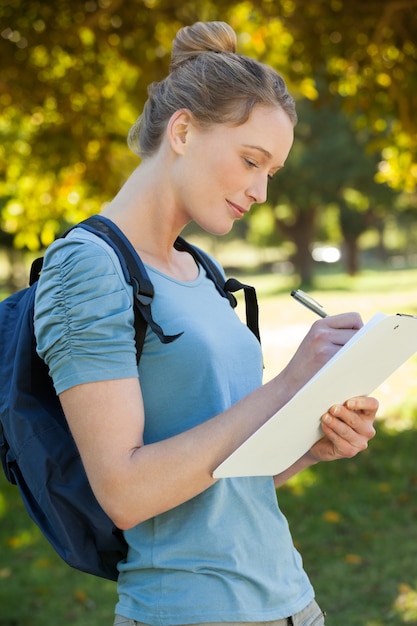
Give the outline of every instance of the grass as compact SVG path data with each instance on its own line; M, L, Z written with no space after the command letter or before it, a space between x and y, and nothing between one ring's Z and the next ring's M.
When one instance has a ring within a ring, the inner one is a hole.
M414 460L416 431L388 432L381 426L378 435L369 450L356 459L319 467L287 485L280 493L280 503L291 523L294 539L304 558L304 564L316 589L318 600L328 614L327 623L331 626L373 626L411 624L417 624L417 569L415 555L415 530L417 518L417 473Z
M2 473L0 475L0 626L50 626L58 624L75 624L79 626L112 625L112 615L116 597L115 583L77 572L63 563L28 517L21 502L16 488L7 483Z
M417 398L414 392L417 369L417 360L413 357L375 393L381 403L377 435L366 452L354 459L318 466L297 476L279 491L280 505L289 520L295 542L303 555L305 566L316 589L317 599L328 614L327 626L398 626L417 623L417 466L415 462L417 435ZM53 626L57 625L100 626L112 624L116 592L114 583L76 572L63 564L25 514L16 489L8 485L0 471L0 626ZM319 274L313 295L332 313L359 309L365 321L376 311L417 313L417 270L368 271L353 279L333 273ZM293 286L291 278L269 274L245 277L257 286L261 309L261 327L267 380L285 364L315 318L313 314L290 298L288 292Z

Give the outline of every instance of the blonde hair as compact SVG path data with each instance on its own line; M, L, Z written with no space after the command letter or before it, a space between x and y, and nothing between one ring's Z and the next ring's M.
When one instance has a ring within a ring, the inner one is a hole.
M288 91L284 79L273 68L250 58L236 53L237 39L234 30L225 22L198 22L191 26L187 26L179 30L173 43L170 72L163 81L152 83L148 88L148 97L141 115L129 131L128 138L128 146L141 157L151 156L158 148L167 123L173 113L181 109L187 109L191 111L196 121L204 128L214 124L225 124L238 125L247 121L252 110L256 105L279 106L285 111L294 125L297 121L294 100Z

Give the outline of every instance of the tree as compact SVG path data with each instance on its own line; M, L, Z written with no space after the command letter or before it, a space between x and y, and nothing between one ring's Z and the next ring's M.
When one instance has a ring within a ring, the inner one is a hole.
M291 89L312 100L319 95L313 77L313 69L327 81L330 100L338 93L343 95L345 104L361 123L379 133L375 148L386 148L377 177L399 187L415 182L415 133L417 122L411 112L416 109L416 19L414 9L417 0L311 0L307 3L294 0L254 0L242 3L224 0L221 7L213 1L137 0L57 0L53 3L36 0L11 0L0 4L0 52L2 63L0 82L0 197L9 199L0 213L2 230L15 235L15 245L32 249L49 243L65 225L98 210L116 191L139 160L126 149L125 139L128 129L139 113L146 98L146 85L162 78L168 70L172 39L180 26L202 19L224 19L234 26L239 37L239 49L273 64L291 81Z
M2 230L14 235L14 242L17 247L33 249L49 244L64 226L99 210L117 191L138 160L126 147L126 136L146 100L148 84L165 76L169 67L172 40L179 27L200 19L226 19L235 2L224 1L221 8L208 0L200 3L164 0L154 3L138 0L123 2L119 0L60 0L50 3L33 0L12 0L0 4L0 52L2 63L0 82L0 198L8 198L0 213ZM244 24L249 13L247 9L237 12L237 23ZM258 29L256 20L248 29Z
M268 204L274 213L276 227L295 243L293 262L303 284L310 285L313 279L312 245L317 235L318 221L325 208L332 204L338 207L340 223L347 254L347 268L350 274L358 270L357 249L359 235L371 226L370 215L374 196L379 207L385 202L386 210L391 208L388 198L392 200L395 191L374 181L375 156L367 154L368 134L354 132L351 121L339 108L339 98L335 97L333 101L319 107L306 98L298 103L300 121L296 129L294 146L283 169L269 185Z
M415 115L417 108L417 0L311 0L302 4L296 1L278 0L278 12L285 26L293 37L293 44L289 49L288 76L297 83L303 76L320 75L328 86L328 98L338 94L342 96L345 110L356 115L358 123L367 127L378 136L373 146L383 154L377 175L378 182L387 182L396 189L415 190L417 183L417 119Z
M160 2L155 10L143 2L122 2L118 0L104 0L85 2L62 0L52 3L45 3L34 0L12 0L0 5L2 70L0 84L0 103L4 106L0 118L0 172L4 181L0 184L0 197L10 198L1 212L1 227L7 232L15 234L15 245L32 249L49 244L63 227L99 210L114 194L139 160L126 147L127 132L142 108L148 83L161 78L168 70L172 38L181 24L198 19L193 3Z

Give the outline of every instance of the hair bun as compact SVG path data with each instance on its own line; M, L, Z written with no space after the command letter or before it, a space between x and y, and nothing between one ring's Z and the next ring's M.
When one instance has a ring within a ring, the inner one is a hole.
M219 21L212 22L197 22L190 26L186 26L179 30L173 42L171 63L170 70L174 70L190 59L202 53L213 52L220 53L224 52L231 53L236 53L237 41L235 32L227 23Z

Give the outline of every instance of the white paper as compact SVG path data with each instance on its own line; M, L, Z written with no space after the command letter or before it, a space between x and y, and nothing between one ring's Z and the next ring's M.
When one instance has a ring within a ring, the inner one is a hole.
M378 313L354 335L320 371L281 409L221 464L213 473L214 478L241 476L274 475L284 471L308 451L323 435L320 424L321 417L334 403L342 403L351 397L370 394L407 360L417 352L417 317L402 315L387 315Z

